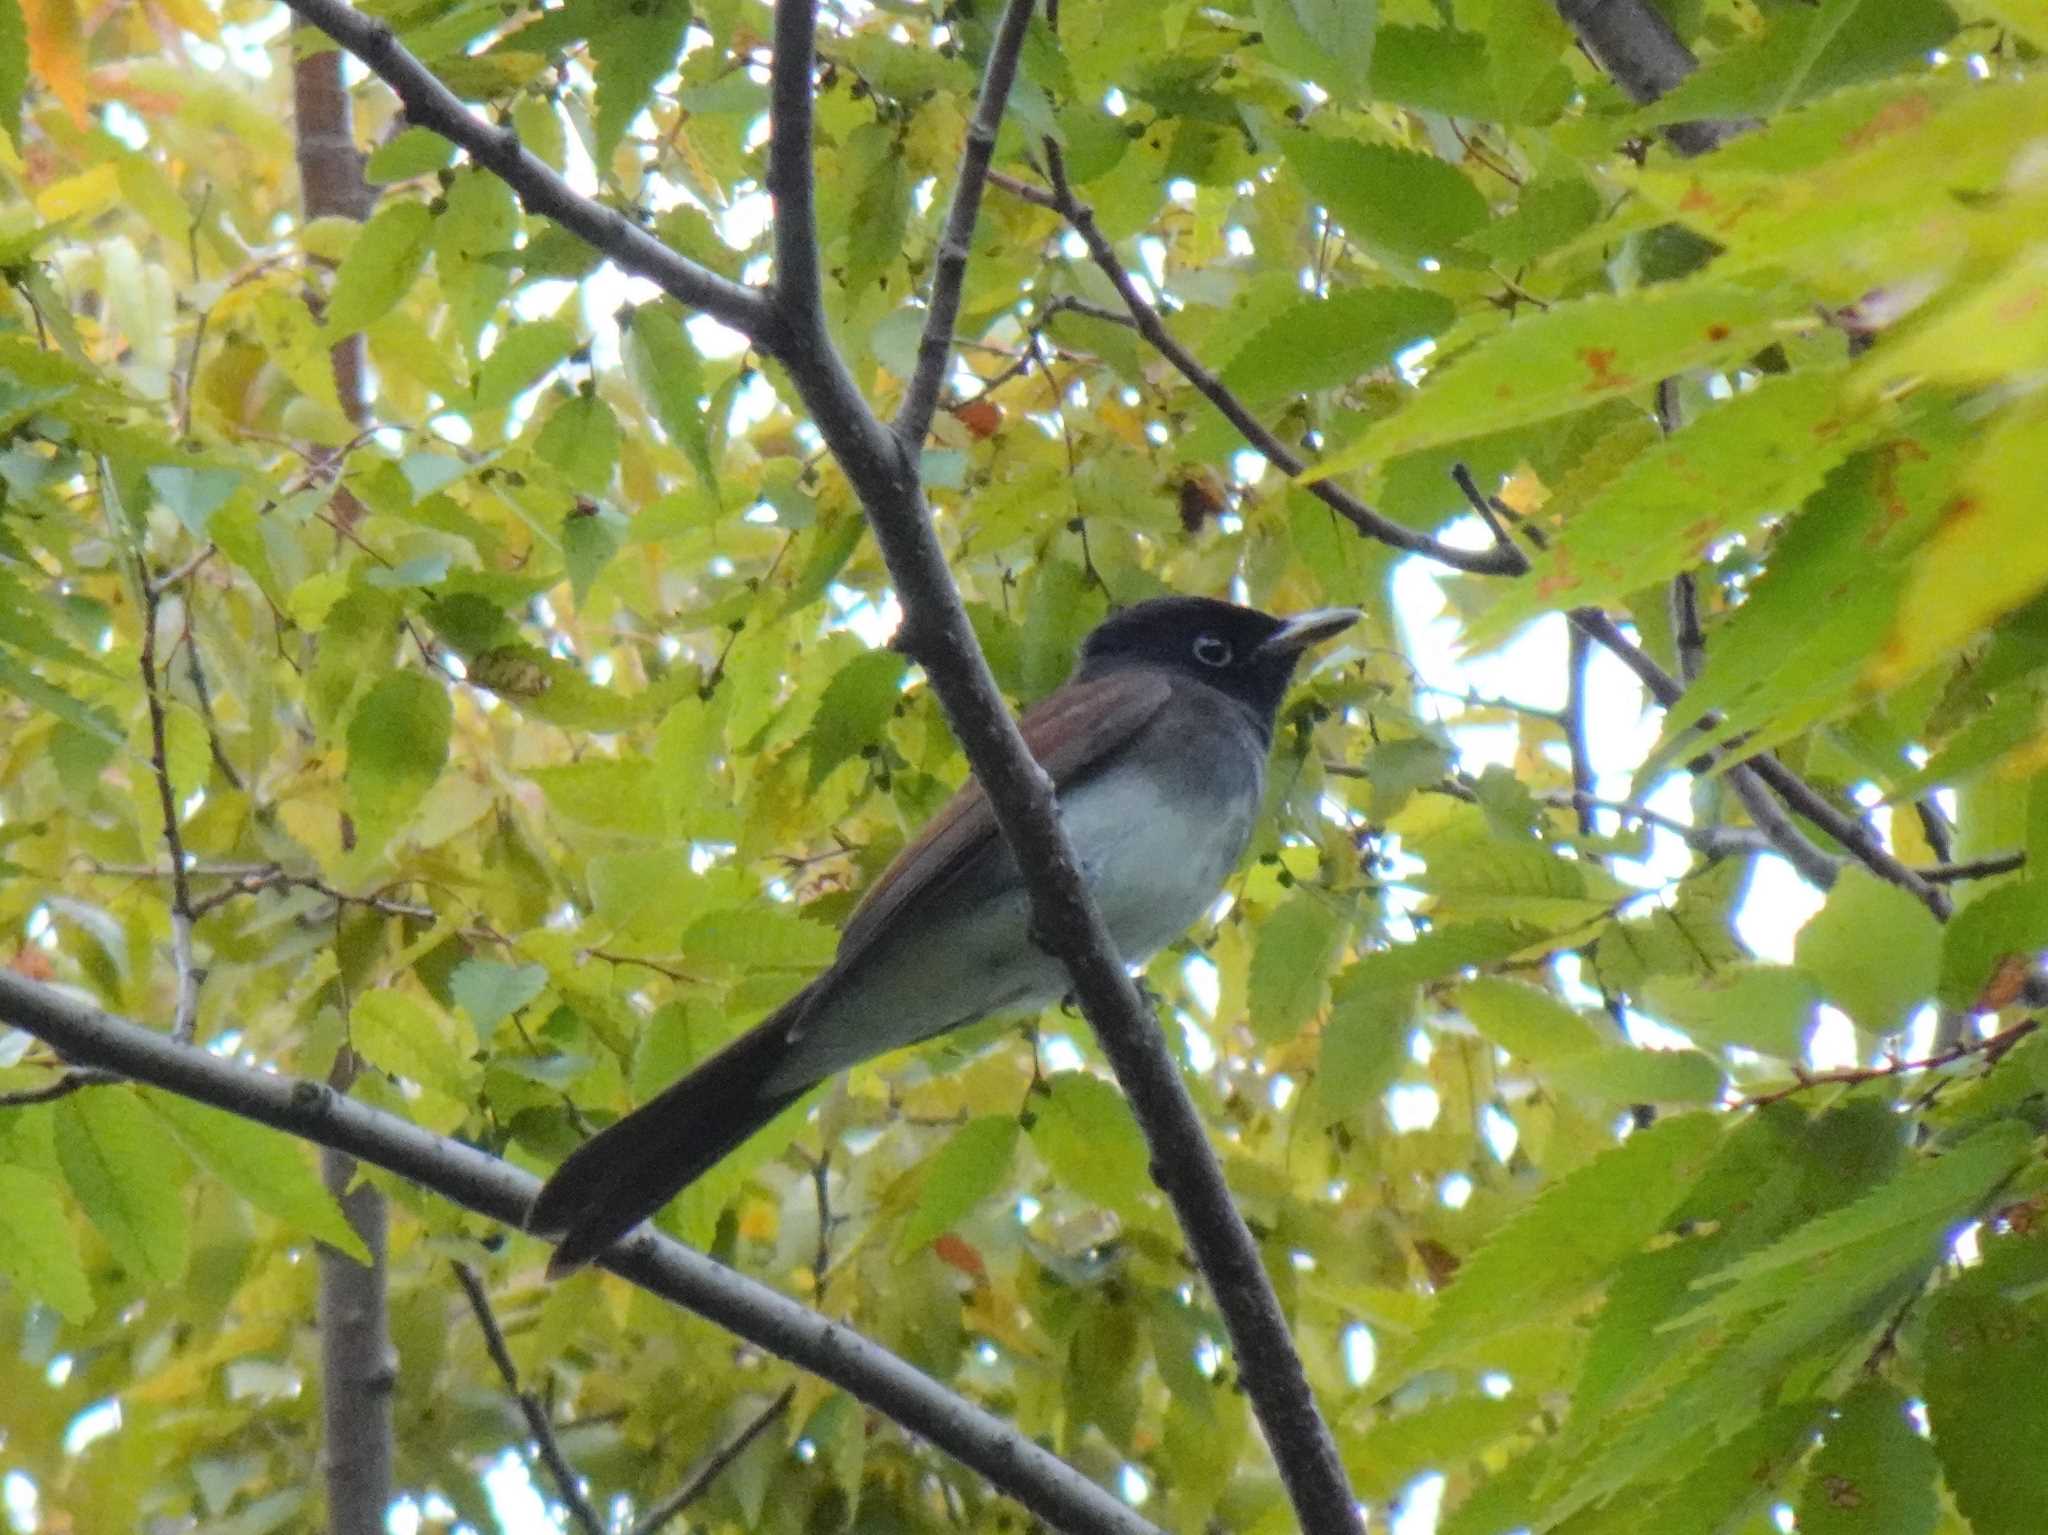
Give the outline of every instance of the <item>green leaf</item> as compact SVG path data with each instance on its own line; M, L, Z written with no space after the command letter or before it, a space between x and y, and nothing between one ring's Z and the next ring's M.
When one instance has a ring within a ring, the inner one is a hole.
M1570 174L1536 179L1524 188L1513 210L1470 235L1462 242L1465 249L1507 267L1520 267L1565 244L1594 225L1603 213L1599 195L1584 177Z
M1942 948L1941 924L1916 897L1854 865L1842 873L1823 908L1798 935L1795 947L1796 962L1817 979L1826 995L1864 1029L1879 1036L1895 1032L1935 993Z
M176 1285L183 1274L187 1243L187 1226L182 1164L164 1150L162 1127L128 1088L110 1086L73 1094L55 1105L54 1138L59 1164L84 1209L123 1266L156 1285Z
M1612 1029L1595 1025L1575 1009L1536 987L1503 979L1485 978L1466 983L1454 996L1454 1005L1482 1035L1525 1062L1542 1069L1569 1057L1608 1050L1619 1044Z
M1403 453L1578 410L1605 398L1648 390L1659 378L1756 350L1768 338L1778 311L1768 295L1745 289L1699 283L1666 285L1625 295L1604 295L1559 303L1540 313L1529 313L1429 379L1405 406L1312 469L1309 479L1338 474Z
M1048 1080L1046 1093L1031 1102L1030 1140L1060 1183L1087 1199L1115 1210L1138 1205L1149 1186L1147 1146L1120 1093L1111 1084L1086 1072L1065 1072Z
M1450 261L1460 243L1488 220L1485 198L1467 177L1451 165L1432 156L1379 145L1303 132L1287 135L1282 144L1288 160L1316 200L1323 204L1352 240L1394 270L1409 273L1425 258Z
M1489 119L1497 109L1487 69L1487 38L1479 32L1449 28L1386 24L1379 28L1372 62L1371 99L1463 118Z
M452 725L452 702L445 684L413 671L396 671L379 680L357 708L348 728L346 780L352 805L367 842L379 846L402 826L433 786L446 762Z
M1597 1099L1613 1104L1711 1104L1720 1101L1726 1090L1726 1073L1716 1062L1699 1051L1620 1047L1556 1061L1542 1071L1551 1087L1571 1095Z
M1905 1399L1885 1381L1870 1380L1853 1390L1824 1429L1824 1444L1812 1462L1797 1507L1797 1526L1802 1535L1933 1535L1941 1509L1935 1487L1936 1461L1928 1442L1914 1428Z
M822 692L809 734L810 760L809 787L815 790L839 764L878 741L890 716L902 698L902 679L909 663L902 654L885 648L860 653L835 673Z
M1939 998L1947 1006L1970 1010L1988 985L2011 962L2024 962L2030 969L2038 952L2048 947L2048 881L2037 876L2023 883L2003 886L1986 892L1958 911L1943 931L1940 964Z
M424 127L409 127L379 145L368 157L364 166L365 179L373 185L382 185L426 175L445 168L453 162L456 146L444 136Z
M1476 1461L1530 1422L1538 1409L1527 1396L1458 1395L1404 1412L1390 1413L1345 1446L1344 1462L1357 1496L1377 1502L1392 1500L1413 1477L1432 1469L1449 1469Z
M427 205L415 199L387 200L361 228L339 266L323 320L326 331L337 340L367 328L391 311L406 295L424 265L431 246L434 218Z
M1292 1038L1317 1011L1349 923L1322 891L1300 890L1272 912L1259 929L1248 978L1247 1021L1256 1039L1269 1044Z
M524 323L508 323L478 373L472 405L479 410L493 410L507 406L555 367L577 346L577 331L565 321L544 320Z
M632 526L624 517L609 508L585 509L579 506L564 517L561 536L564 565L570 577L573 598L579 612L587 602L591 587L617 554Z
M694 10L685 0L602 0L591 9L587 38L596 89L594 161L606 164L632 121L647 104L657 82L675 66Z
M1001 1187L1011 1165L1021 1126L1012 1115L987 1115L969 1121L928 1162L917 1204L906 1219L897 1243L899 1253L915 1250L956 1225Z
M649 399L662 430L682 448L714 498L718 493L718 482L710 451L710 438L701 400L704 390L702 361L674 306L667 303L636 308L623 316L627 369L639 389Z
M1413 288L1373 287L1341 291L1325 299L1308 298L1276 315L1255 331L1232 357L1221 375L1226 386L1256 403L1290 393L1348 385L1389 362L1400 350L1449 328L1455 318L1455 307L1442 296Z
M16 2L0 6L0 128L13 142L20 143L19 129L22 104L29 76L29 46L25 21L20 4Z
M95 1305L56 1183L23 1167L0 1163L0 1268L23 1293L45 1300L69 1321L79 1324L91 1315Z
M207 538L210 519L229 499L240 486L245 476L236 469L159 465L148 469L147 478L158 498L195 537Z
M1356 984L1359 968L1355 965L1339 979L1322 1036L1315 1083L1318 1119L1325 1125L1355 1115L1378 1100L1408 1061L1413 1028L1414 996L1407 991Z
M857 180L849 209L844 262L840 274L841 285L849 298L859 297L902 257L910 209L912 181L904 160L903 147L893 130L881 123L863 125L850 136L844 171Z
M449 987L457 1004L466 1011L480 1035L490 1030L495 1024L530 1004L547 987L548 975L545 967L537 964L513 965L473 958L458 965L449 978Z
M1710 410L1679 432L1655 441L1568 515L1565 526L1535 558L1531 575L1473 624L1471 643L1483 649L1541 611L1617 602L1646 585L1694 565L1732 536L1753 537L1764 519L1802 503L1870 429L1857 406L1841 400L1839 369L1776 376Z
M404 992L383 988L364 993L355 999L350 1011L349 1040L358 1053L391 1076L403 1078L459 1102L471 1096L475 1071L461 1056L440 1014Z
M1339 991L1400 988L1435 980L1467 968L1492 963L1526 950L1543 941L1543 931L1531 924L1502 920L1482 920L1439 926L1411 940L1365 956L1346 970L1338 982Z
M142 1089L144 1101L176 1134L181 1144L202 1166L254 1206L283 1223L367 1265L371 1255L311 1168L305 1144L288 1135L232 1114L161 1091Z
M2048 1458L2040 1453L2048 1438L2048 1394L2041 1391L2040 1362L2048 1356L2048 1330L2029 1309L1963 1286L1952 1286L1934 1296L1923 1325L1924 1395L1943 1477L1974 1535L2035 1535L2048 1502Z
M682 935L683 952L692 959L713 960L751 970L814 970L830 962L837 945L836 933L825 925L799 917L786 908L764 908L758 905L750 909L712 911L692 922Z
M619 458L620 430L616 416L609 405L594 392L580 392L556 406L534 441L535 454L562 474L574 490L594 497L607 493Z
M1261 0L1256 11L1266 47L1285 67L1316 81L1343 104L1362 104L1368 99L1377 19L1377 0Z
M1715 1114L1691 1114L1668 1118L1636 1133L1546 1190L1528 1208L1495 1231L1486 1245L1471 1257L1439 1299L1410 1364L1411 1369L1460 1354L1486 1339L1575 1301L1607 1279L1614 1264L1658 1234L1716 1148L1723 1126Z
M1643 995L1649 1010L1703 1045L1733 1045L1785 1060L1801 1060L1821 990L1813 977L1799 968L1742 964L1699 975L1669 975L1650 978Z
M1825 1282L1828 1269L1846 1250L1874 1239L1902 1233L1910 1240L1922 1227L1937 1235L1966 1218L2011 1175L2033 1139L2025 1126L2005 1121L1988 1126L1948 1152L1913 1159L1901 1173L1853 1203L1810 1220L1767 1247L1699 1279L1695 1288L1726 1286L1689 1315L1695 1317L1732 1316L1780 1301L1787 1287Z
M1652 108L1648 120L1664 122L1704 117L1779 116L1797 103L1918 64L1956 31L1957 18L1941 0L1824 0L1819 5L1791 7L1777 12L1763 35L1726 49Z

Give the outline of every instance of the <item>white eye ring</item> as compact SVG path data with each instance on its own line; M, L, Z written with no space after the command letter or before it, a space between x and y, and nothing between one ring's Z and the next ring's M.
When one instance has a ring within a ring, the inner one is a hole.
M1233 658L1233 650L1229 642L1213 634L1203 634L1195 640L1192 648L1194 657L1204 665L1214 668L1221 668L1230 664Z

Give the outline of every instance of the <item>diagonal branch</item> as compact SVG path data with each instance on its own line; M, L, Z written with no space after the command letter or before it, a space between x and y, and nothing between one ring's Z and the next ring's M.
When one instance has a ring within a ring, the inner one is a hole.
M769 1427L786 1412L795 1395L794 1385L785 1388L733 1436L710 1454L684 1484L652 1507L633 1526L628 1535L654 1535L701 1497L724 1471Z
M965 1464L1059 1529L1098 1535L1161 1535L1132 1508L986 1411L947 1390L908 1363L852 1330L646 1227L600 1260L608 1269L654 1295L689 1309L785 1360L828 1380ZM312 1081L247 1067L110 1014L55 987L39 984L0 967L0 1020L37 1037L66 1059L190 1098L375 1165L490 1219L517 1229L539 1186L538 1178L478 1148L445 1138Z
M339 0L285 0L292 11L364 63L393 89L403 103L408 121L443 135L508 184L530 213L548 217L611 259L622 271L648 279L676 299L762 342L770 311L764 294L686 259L632 222L627 216L573 190L564 179L524 147L511 127L487 124L468 109L458 97L397 41L389 25Z
M1238 430L1248 444L1285 475L1298 476L1309 467L1168 330L1158 309L1142 295L1111 243L1094 220L1092 209L1076 197L1065 173L1059 146L1047 143L1046 152L1051 185L1050 202L1083 241L1094 263L1112 283L1140 334ZM1529 567L1520 550L1502 541L1484 552L1461 549L1390 519L1325 478L1303 487L1365 535L1393 547L1426 556L1452 568L1475 574L1519 575Z
M1793 811L1822 829L1875 874L1913 894L1944 920L1952 906L1947 895L1893 855L1861 820L1841 811L1769 752L1747 758L1744 764ZM1618 624L1598 608L1572 609L1569 620L1621 660L1667 711L1678 703L1684 691L1680 683L1623 634Z
M483 1281L471 1265L457 1260L452 1269L483 1335L487 1353L519 1409L561 1500L577 1524L589 1535L605 1535L605 1525L584 1495L577 1474L561 1448L548 1414L536 1394L521 1387L517 1362L513 1359Z
M1034 8L1034 0L1009 0L989 53L977 108L971 121L952 200L938 249L916 365L893 426L898 436L913 451L921 448L930 426L952 350L952 339L982 196L1025 36Z
M1061 825L1050 779L1029 754L972 631L932 524L912 453L902 438L882 425L862 397L829 335L815 276L816 251L809 194L784 197L798 168L812 164L810 97L816 0L777 0L771 84L771 176L778 175L775 247L795 264L778 274L775 296L790 377L863 505L905 614L897 646L923 665L1026 880L1035 938L1063 963L1151 1150L1154 1178L1169 1200L1225 1321L1240 1377L1303 1529L1329 1535L1360 1529L1357 1507L1328 1426L1323 1422L1259 1250L1231 1194L1164 1037L1123 966Z

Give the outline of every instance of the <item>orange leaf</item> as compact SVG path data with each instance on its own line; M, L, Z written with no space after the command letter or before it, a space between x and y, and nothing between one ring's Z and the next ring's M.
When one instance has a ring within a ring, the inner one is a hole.
M978 398L954 407L952 413L975 439L986 439L997 431L1002 420L1002 410L997 404L985 398Z
M83 22L76 0L20 0L26 28L32 73L50 88L81 131L89 127L86 47Z
M935 1256L978 1283L987 1283L987 1273L985 1265L977 1249L955 1233L947 1232L934 1239L932 1245Z

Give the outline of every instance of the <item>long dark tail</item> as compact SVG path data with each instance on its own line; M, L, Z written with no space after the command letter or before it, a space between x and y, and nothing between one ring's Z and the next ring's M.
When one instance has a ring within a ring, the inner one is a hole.
M548 1268L549 1278L560 1277L591 1261L734 1149L805 1090L768 1090L765 1084L787 1049L786 1032L801 995L640 1107L585 1142L567 1158L542 1187L528 1213L525 1226L536 1235L562 1237Z

